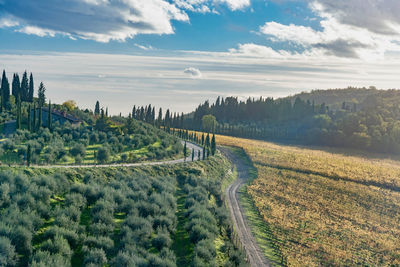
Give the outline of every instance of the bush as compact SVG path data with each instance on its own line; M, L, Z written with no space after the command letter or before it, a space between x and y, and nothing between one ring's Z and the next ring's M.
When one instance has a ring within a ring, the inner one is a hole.
M49 239L42 244L41 249L45 251L48 251L52 254L57 254L61 255L66 258L71 258L73 252L70 247L69 244L66 239L60 236L56 235L53 239Z
M0 236L0 266L13 266L16 264L17 260L17 255L15 251L15 247L11 244L11 242L8 238Z
M105 252L101 249L94 248L94 249L89 250L86 254L84 258L84 263L86 266L90 264L96 266L104 266L107 262L107 258Z
M38 250L40 251L36 252L31 261L31 262L30 266L35 267L45 267L52 266L63 267L67 267L71 266L70 259L66 258L59 254L52 254L48 251L44 251Z
M172 241L170 237L169 233L165 232L159 232L156 237L154 237L152 241L152 245L160 251L161 249L165 247L169 247L172 243Z
M100 163L104 163L108 161L110 157L110 152L108 148L106 147L100 147L97 152L97 159Z
M84 145L85 144L78 143L76 144L71 148L70 153L73 157L75 157L79 156L84 157L86 153L86 149Z

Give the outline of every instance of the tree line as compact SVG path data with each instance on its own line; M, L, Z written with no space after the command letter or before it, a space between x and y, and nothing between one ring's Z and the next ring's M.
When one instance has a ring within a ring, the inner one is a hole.
M245 101L238 101L237 97L218 98L215 103L211 104L207 101L199 105L193 113L184 116L183 124L186 129L201 130L212 129L216 133L240 137L305 144L353 148L375 152L390 153L400 153L400 108L398 104L400 100L400 90L377 90L372 96L369 89L365 89L367 95L361 102L345 101L337 108L333 109L323 103L319 104L298 97L294 98L275 99L269 98L249 99Z

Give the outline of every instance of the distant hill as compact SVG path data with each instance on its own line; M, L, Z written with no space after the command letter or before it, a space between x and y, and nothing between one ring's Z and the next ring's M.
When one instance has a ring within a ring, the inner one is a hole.
M215 132L228 135L250 138L254 138L304 144L335 146L360 149L379 152L400 154L400 90L379 90L375 88L348 88L346 89L316 90L306 93L302 93L288 97L275 99L269 98L249 98L245 101L239 101L237 97L218 98L216 102L211 104L207 101L197 107L193 114L185 117L184 122L185 127L196 130L206 128L202 118L209 113L215 117Z
M359 88L349 87L345 89L312 90L311 92L304 92L291 96L285 98L288 99L293 103L298 96L303 100L313 102L313 100L316 105L320 105L324 103L328 106L333 110L337 110L342 108L343 102L345 102L347 107L352 107L354 103L361 108L363 103L368 97L381 94L388 91L379 90L373 87L367 88Z

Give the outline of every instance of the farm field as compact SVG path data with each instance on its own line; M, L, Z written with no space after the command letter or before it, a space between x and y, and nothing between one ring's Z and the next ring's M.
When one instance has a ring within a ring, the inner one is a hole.
M222 145L232 146L242 148L250 158L255 168L255 178L247 187L242 196L243 201L250 198L253 204L246 203L247 210L254 207L266 225L252 225L252 229L261 247L267 250L266 246L272 242L275 252L283 257L288 266L311 266L332 265L347 266L351 265L384 266L400 264L400 231L399 227L400 217L400 162L390 159L382 159L375 155L353 156L316 149L288 146L259 141L223 136L217 136L217 142ZM248 210L249 215L254 216L254 212Z
M222 185L229 177L230 163L219 154L206 160L185 164L158 166L144 166L133 168L115 167L96 169L73 168L65 169L37 169L0 167L0 266L172 266L246 266L244 254L232 243L232 229L228 210L224 207Z

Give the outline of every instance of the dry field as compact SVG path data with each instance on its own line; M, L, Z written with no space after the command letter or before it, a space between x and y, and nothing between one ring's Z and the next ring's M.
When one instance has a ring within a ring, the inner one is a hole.
M222 136L216 136L217 144L243 148L249 156L257 170L258 176L247 188L247 192L252 198L259 213L269 229L274 245L278 247L289 266L347 266L356 265L379 266L400 266L400 161L376 158L369 155L359 156L348 156L344 154L332 153L322 150L280 145L259 141ZM252 230L259 231L255 225Z

